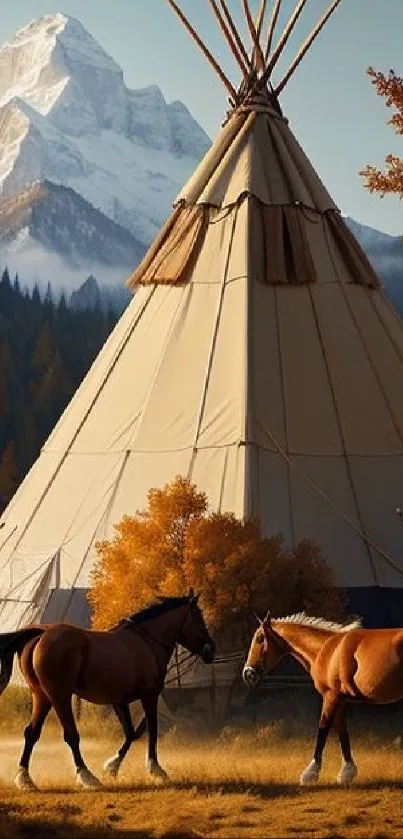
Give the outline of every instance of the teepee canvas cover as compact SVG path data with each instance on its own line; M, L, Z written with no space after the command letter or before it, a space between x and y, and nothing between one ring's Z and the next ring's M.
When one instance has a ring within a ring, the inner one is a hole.
M0 533L0 612L2 632L34 620L88 622L85 594L98 540L112 535L115 522L145 505L148 488L163 485L179 474L186 475L208 494L212 508L260 518L264 535L282 532L288 546L305 536L320 543L339 584L349 589L352 607L364 615L368 624L403 622L403 528L395 510L403 496L403 324L383 293L373 271L283 117L275 91L267 84L277 49L264 55L259 40L266 5L263 1L256 23L248 19L255 45L239 92L231 88L232 110L218 138L177 199L173 213L130 282L136 294L45 445L37 461L3 515ZM221 4L234 53L245 63L225 2ZM279 6L277 0L269 27L270 40Z

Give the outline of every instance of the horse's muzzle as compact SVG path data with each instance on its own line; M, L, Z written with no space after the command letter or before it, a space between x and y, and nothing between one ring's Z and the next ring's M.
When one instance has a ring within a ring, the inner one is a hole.
M244 682L248 687L253 688L258 686L262 679L263 674L260 668L258 667L245 666L243 670L243 678Z
M212 644L205 644L202 651L201 657L204 663L209 664L213 661L215 653L215 647L214 643L210 643Z

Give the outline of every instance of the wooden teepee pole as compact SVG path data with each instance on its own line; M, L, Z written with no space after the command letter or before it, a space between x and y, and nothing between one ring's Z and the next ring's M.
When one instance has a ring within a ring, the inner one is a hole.
M220 67L218 63L213 56L185 16L174 0L166 0L178 17L193 39L197 44L211 65L214 69L235 102L236 100L236 93L235 89Z
M255 22L255 26L257 37L260 43L260 36L267 4L267 0L261 0L261 2Z
M235 58L244 76L248 75L249 69L248 65L245 62L239 48L234 40L232 33L230 32L226 23L217 5L216 0L208 0L219 25L227 41L231 51Z
M305 40L290 66L282 79L275 89L274 93L277 95L283 90L288 81L303 58L317 36L333 12L342 0L333 0L330 6L320 19L314 28Z
M261 0L261 2L255 22L255 26L257 41L260 46L260 39L262 27L266 10L267 0ZM256 62L256 49L254 49L253 58L254 56L254 62ZM263 50L261 50L262 57L264 66L265 68L265 61L263 55Z
M259 41L255 27L253 18L250 9L249 5L248 0L243 0L245 15L248 26L252 41L254 45L253 54L257 68L264 72L265 68L265 63L263 53Z
M247 52L239 34L239 33L230 13L225 0L219 0L222 10L226 18L229 27L231 31L235 41L244 60L250 70L251 62Z
M272 41L276 24L277 22L282 0L276 0L276 3L273 9L268 31L267 42L265 53L265 60L267 61L270 53Z
M270 57L265 73L261 80L262 83L266 82L270 75L295 25L303 9L306 4L307 0L298 0L297 4L282 34L278 43Z

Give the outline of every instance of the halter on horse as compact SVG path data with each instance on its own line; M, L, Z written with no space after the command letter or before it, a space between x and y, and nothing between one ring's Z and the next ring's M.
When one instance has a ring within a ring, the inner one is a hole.
M147 725L148 735L147 769L151 775L163 778L167 777L157 760L157 707L159 694L163 688L169 662L176 644L180 644L193 654L200 656L205 663L212 663L216 647L207 629L195 596L192 590L187 597L162 598L154 604L125 620L108 632L86 630L66 624L57 624L33 626L0 636L0 657L1 663L0 694L10 681L14 654L18 652L20 668L31 691L32 699L32 713L30 722L24 732L25 744L15 782L20 789L35 789L34 784L29 774L29 762L34 745L39 739L44 721L53 705L63 729L64 737L72 752L77 772L77 782L84 787L97 787L101 783L87 768L80 751L80 740L72 709L72 698L74 694L92 703L112 705L122 726L125 737L124 743L115 756L106 762L103 769L115 777L131 743L142 735ZM135 731L128 705L136 700L141 700L145 716Z
M300 784L317 783L322 765L322 755L328 734L333 725L338 734L343 757L343 763L337 779L339 784L348 785L358 772L351 755L349 736L345 719L347 703L358 699L375 704L388 704L403 698L403 629L363 629L359 620L345 625L330 622L320 618L312 618L301 613L272 621L269 614L260 624L252 639L243 672L243 679L249 687L257 686L264 675L272 670L286 655L292 655L309 673L316 689L322 695L322 706L314 758L301 774Z

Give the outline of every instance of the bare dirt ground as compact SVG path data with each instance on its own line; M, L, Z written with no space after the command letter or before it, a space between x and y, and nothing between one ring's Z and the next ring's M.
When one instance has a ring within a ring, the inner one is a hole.
M99 792L76 791L74 772L69 751L52 726L36 749L32 762L32 776L41 789L35 793L21 793L12 786L21 748L21 738L0 734L0 837L63 837L88 839L98 837L160 837L166 839L195 839L199 837L251 839L257 837L338 839L403 837L403 751L398 744L357 746L354 752L360 775L350 790L339 789L334 782L341 762L337 743L329 743L320 784L312 790L298 787L299 773L311 757L312 740L289 739L267 743L242 733L229 732L225 738L185 744L178 742L170 733L161 739L160 760L170 776L169 783L158 785L149 781L144 771L145 741L135 744L124 765L119 782L107 785ZM108 735L103 741L101 728L98 739L82 739L83 753L90 768L102 778L102 762L116 751L117 739Z

